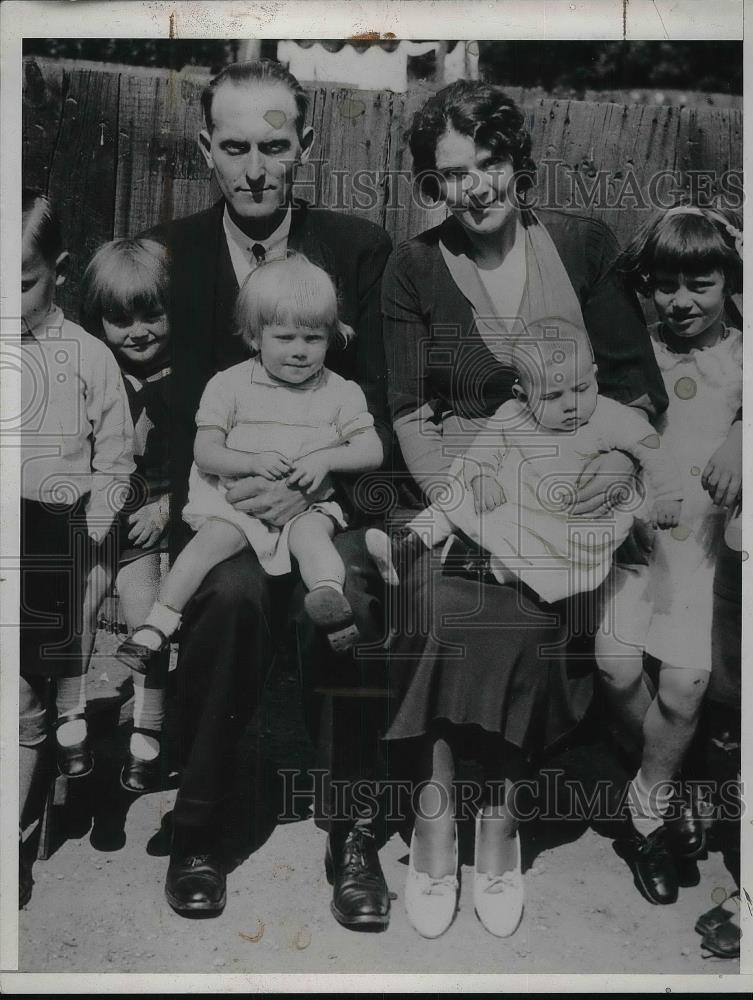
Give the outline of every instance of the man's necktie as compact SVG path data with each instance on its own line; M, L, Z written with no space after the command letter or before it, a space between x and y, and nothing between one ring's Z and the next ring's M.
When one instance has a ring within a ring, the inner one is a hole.
M262 244L258 243L254 243L252 247L252 252L256 261L257 265L264 262L266 253L265 248Z

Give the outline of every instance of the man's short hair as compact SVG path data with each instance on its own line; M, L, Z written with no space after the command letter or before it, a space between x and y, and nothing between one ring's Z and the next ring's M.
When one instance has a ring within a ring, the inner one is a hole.
M281 84L287 87L295 99L297 109L296 122L296 129L300 139L305 124L308 108L308 96L297 79L279 62L267 58L254 61L230 64L209 82L202 93L201 100L207 131L211 134L213 127L212 106L215 93L222 84L230 83L239 86L257 83L264 84Z

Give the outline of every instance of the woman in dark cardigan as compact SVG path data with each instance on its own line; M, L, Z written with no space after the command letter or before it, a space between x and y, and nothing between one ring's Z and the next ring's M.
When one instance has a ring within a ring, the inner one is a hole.
M600 393L657 417L667 401L638 302L611 267L619 250L611 231L599 222L565 212L527 208L524 196L534 182L530 135L520 111L497 87L461 80L433 96L415 116L409 140L418 184L450 210L446 222L400 245L388 263L383 282L384 329L392 418L407 468L428 501L441 492L451 460L471 443L481 423L511 397L515 377L507 362L510 337L525 324L547 316L586 327L598 366ZM582 614L584 601L542 607L524 587L496 586L469 572L468 551L439 567L439 556L427 549L399 590L399 605L407 605L393 623L391 682L397 707L387 739L421 747L418 778L431 778L419 796L405 899L410 920L423 936L438 937L453 919L457 893L457 844L452 803L452 783L458 751L482 759L487 779L476 822L475 907L484 927L501 937L513 933L522 915L523 893L517 825L512 815L514 780L525 773L526 758L569 732L583 716L592 695L589 655L573 655L573 612ZM633 463L618 451L598 457L591 482L579 491L573 514L603 513L632 487Z

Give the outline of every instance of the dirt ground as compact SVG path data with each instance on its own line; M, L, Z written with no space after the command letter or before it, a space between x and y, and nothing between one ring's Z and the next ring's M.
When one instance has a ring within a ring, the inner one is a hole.
M163 886L167 864L169 816L175 794L175 775L168 790L136 798L118 790L117 774L128 733L127 681L113 660L99 656L90 675L89 692L97 770L74 789L58 780L58 804L53 811L52 856L34 863L34 896L19 917L19 970L28 972L219 973L595 973L734 974L739 963L703 956L693 923L734 883L717 848L698 864L699 884L682 888L678 902L670 907L651 906L634 888L630 872L614 851L610 837L583 822L539 821L525 825L522 833L526 895L524 918L515 936L505 941L486 934L473 913L471 829L461 828L462 879L459 911L450 930L436 942L422 939L408 923L402 903L408 851L403 837L395 831L380 854L393 899L390 926L384 933L354 933L339 926L329 912L331 893L324 874L325 833L309 818L264 828L257 838L264 842L228 875L228 905L219 919L187 920L175 914L164 899ZM256 742L278 757L283 743L287 766L310 762L310 750L295 710L295 681L282 675L276 679L256 726ZM615 772L604 745L587 738L547 764L577 777ZM281 737L282 710L288 729Z

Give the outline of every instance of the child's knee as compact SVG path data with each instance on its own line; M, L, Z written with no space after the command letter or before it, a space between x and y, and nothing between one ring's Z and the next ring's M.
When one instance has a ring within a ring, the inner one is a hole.
M595 656L600 675L611 684L623 687L628 687L639 681L643 674L643 658L641 649L625 643L599 630L596 636L595 643Z
M709 674L705 672L664 667L661 672L658 694L662 706L677 715L687 718L693 718L697 713L703 701L708 686Z
M46 738L48 729L46 708L41 691L41 685L34 684L21 677L19 695L19 744L24 747L33 747L41 745Z
M311 547L312 543L317 544L323 541L332 540L335 533L335 527L332 519L325 514L317 511L311 511L301 515L290 525L288 537L288 545L292 548L298 548Z

